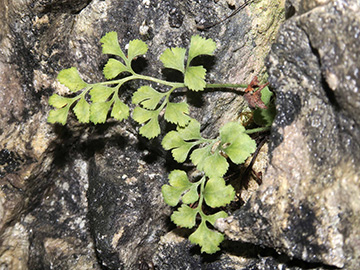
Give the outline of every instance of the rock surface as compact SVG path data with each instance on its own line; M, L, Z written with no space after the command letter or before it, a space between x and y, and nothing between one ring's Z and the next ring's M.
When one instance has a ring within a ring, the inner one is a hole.
M201 32L195 26L215 22L232 12L233 1L220 0L162 1L79 0L15 1L0 0L0 12L5 15L0 21L0 183L0 267L6 269L272 269L327 269L328 265L359 270L359 174L355 167L359 164L359 64L356 60L359 48L359 4L355 1L307 1L291 0L286 3L286 20L268 58L269 80L276 93L278 114L270 138L270 163L260 188L243 207L227 220L220 220L216 225L233 241L224 241L223 251L211 256L204 256L184 238L189 232L174 228L169 219L171 209L164 204L160 191L161 185L167 182L167 172L177 166L159 146L159 140L147 141L137 135L137 125L130 121L118 123L111 120L99 126L77 124L71 116L67 127L53 126L45 123L49 108L47 101L51 93L68 93L55 79L61 69L76 65L86 82L103 81L102 69L108 57L101 55L100 39L106 32L117 31L122 48L132 39L139 38L146 42L150 49L143 62L143 73L158 77L162 68L157 56L166 48L172 46L187 47L191 36L197 34L214 39L218 46L215 58L208 62L210 82L248 83L255 74L266 79L264 62L284 15L284 1L264 0L250 5L223 23ZM191 114L205 125L204 134L211 136L225 122L237 119L246 102L234 91L191 93L185 97L191 104ZM243 190L242 198L246 201L253 192ZM134 90L139 85L135 83L128 86ZM129 93L122 97L129 101Z
M90 82L103 80L102 69L108 57L101 55L100 39L106 32L117 31L123 48L131 39L139 38L146 41L150 49L144 61L143 73L158 76L162 68L157 56L166 48L172 46L188 46L191 35L196 34L213 38L218 45L216 57L209 62L209 82L248 83L254 75L265 77L264 60L282 18L283 5L273 0L268 0L249 6L227 21L204 32L197 30L196 24L216 22L233 11L226 1L121 1L116 0L72 1L10 1L0 0L0 12L4 15L0 22L0 115L2 120L0 128L0 264L3 269L151 269L154 264L153 260L158 246L160 237L174 227L169 221L170 208L165 205L160 195L160 188L167 180L167 174L174 165L167 154L159 150L159 141L148 142L137 136L136 125L131 122L117 123L111 120L105 125L97 126L77 124L71 116L66 127L50 125L45 121L50 108L47 104L48 97L55 92L63 94L69 91L55 80L59 70L73 66L77 67L84 79ZM204 133L210 135L225 122L238 117L239 112L246 104L241 96L230 91L216 93L190 94L186 97L192 104L191 113L207 126ZM196 254L184 253L183 258L191 261L195 255L198 265L203 265L197 250ZM135 89L138 85L134 83L129 87ZM221 259L216 266L221 269Z
M360 63L358 59L360 47L360 21L358 16L360 9L358 1L343 1L339 0L310 7L310 1L288 1L286 14L293 14L281 27L268 59L269 80L276 93L278 113L273 126L271 144L271 160L262 184L254 197L232 217L217 223L218 227L225 231L229 238L273 248L280 252L302 260L347 269L359 269L360 254L358 250L360 233L359 206L360 179L359 162L360 128L359 124L360 102Z

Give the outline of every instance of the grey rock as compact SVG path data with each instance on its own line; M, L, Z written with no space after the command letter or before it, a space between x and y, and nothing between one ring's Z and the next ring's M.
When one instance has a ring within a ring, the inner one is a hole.
M279 252L304 261L329 265L346 269L359 269L359 206L359 141L360 81L358 71L360 64L358 58L360 45L358 36L360 24L359 17L360 6L358 1L339 1L312 5L310 1L288 1L286 14L290 17L281 27L268 59L269 80L276 94L277 115L273 126L270 147L270 162L262 184L254 196L232 217L218 222L217 227L226 232L230 239L242 241L273 248Z
M326 269L317 264L310 264L300 261L292 260L285 255L279 254L272 249L262 248L255 245L241 242L231 241L225 241L222 245L223 252L219 252L211 255L200 255L197 248L194 248L186 238L189 234L189 231L182 229L176 229L161 237L158 250L154 255L151 262L159 269L205 269L210 270L225 269L229 270L248 269L254 270L263 269L272 269L293 270L308 269L310 268L319 270Z
M216 57L207 61L210 82L248 83L255 74L266 79L264 61L283 16L283 1L265 0L251 5L224 23L203 32L196 30L196 24L214 23L232 12L224 1L106 1L87 1L1 1L0 12L7 15L1 20L0 41L0 115L2 119L0 137L1 188L0 199L1 266L16 269L152 269L297 269L309 267L320 269L326 264L357 269L355 262L358 237L358 181L353 168L358 160L358 106L356 60L351 58L358 51L357 40L340 39L335 42L331 32L336 31L355 36L358 23L356 2L315 3L311 1L289 2L287 16L294 15L284 26L269 60L270 81L276 90L278 113L271 140L271 163L259 191L234 218L224 221L232 230L224 229L229 238L255 244L225 242L221 253L205 257L173 228L168 218L171 209L162 202L160 188L167 180L167 173L174 166L169 155L159 149L159 140L148 142L137 136L137 127L132 121L119 123L112 121L98 127L77 124L72 115L66 128L46 124L48 98L53 92L66 93L66 89L55 80L60 69L76 66L86 81L93 82L104 80L101 70L108 57L101 55L100 39L106 32L117 31L122 48L133 38L145 40L150 49L144 61L143 73L158 76L162 68L158 58L165 48L172 46L188 46L191 34L214 38L218 45ZM205 125L204 134L211 137L226 122L237 119L246 104L241 96L233 91L223 92L189 93L185 98L192 104L191 114ZM332 27L326 32L326 27L319 28L320 14L333 14L335 21L323 21ZM316 264L307 264L301 261L289 261L293 257ZM327 34L330 39L326 42L318 37ZM135 83L128 86L133 90L141 84ZM341 69L346 61L351 69ZM335 51L345 44L346 50ZM130 94L125 94L123 99L130 100ZM340 61L335 69L334 61Z
M168 221L170 210L162 199L161 186L167 182L167 175L163 158L152 153L139 143L137 137L130 133L115 129L114 131L106 130L107 134L114 134L107 139L101 153L96 153L89 165L89 185L87 196L89 204L88 213L88 219L98 258L104 266L110 269L137 269L140 264L150 260L161 235L165 234L168 229Z
M88 269L96 270L101 269L101 265L97 261L93 240L89 230L87 190L89 186L89 182L88 175L89 165L87 161L83 159L82 151L82 147L77 147L72 151L70 147L67 152L63 152L62 161L62 166L58 166L51 178L53 184L45 193L40 205L31 210L24 218L19 221L28 231L28 239L29 245L27 261L27 269Z

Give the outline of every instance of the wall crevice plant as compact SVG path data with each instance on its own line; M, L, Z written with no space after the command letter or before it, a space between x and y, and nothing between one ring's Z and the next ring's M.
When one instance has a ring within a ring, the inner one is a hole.
M249 88L249 85L237 84L208 84L205 80L207 70L201 65L193 65L195 59L200 56L212 56L216 48L215 41L196 35L191 38L189 49L176 47L166 49L159 58L166 69L171 69L181 73L183 77L183 82L175 82L136 73L132 67L132 60L147 53L148 47L145 42L138 40L131 40L128 45L127 54L121 49L116 32L108 32L100 41L102 45L102 53L116 56L109 59L102 70L107 81L90 84L83 80L75 67L62 70L58 75L58 80L73 93L74 97L66 97L54 94L50 97L49 102L55 109L51 110L48 117L48 122L66 124L69 112L72 109L79 122L97 124L104 123L109 116L120 121L127 119L130 115L130 108L121 98L121 91L127 88L122 87L125 83L137 80L150 83L152 85L142 85L133 93L131 102L136 106L133 110L131 116L140 126L139 133L150 140L162 134L159 120L162 116L166 122L176 125L176 129L170 131L163 137L161 145L166 150L170 150L175 161L182 163L190 161L202 175L199 181L190 180L185 172L181 170L174 170L169 175L169 184L162 187L162 192L165 202L169 205L178 209L171 214L171 219L177 226L195 229L189 238L191 242L200 246L202 252L211 253L217 252L225 236L212 228L217 218L224 218L229 215L220 208L225 206L234 200L235 190L231 185L226 185L224 176L228 170L230 161L235 164L243 164L246 160L256 149L256 143L248 134L269 130L275 113L272 103L272 94L264 84L261 91L261 100L256 104L264 104L254 111L254 120L261 125L253 129L247 129L238 122L230 122L221 127L216 138L204 138L201 134L201 124L190 116L188 103L183 100L176 103L172 97L175 91L181 89L186 89L197 92L202 91L206 88ZM210 214L204 211L204 206L213 209Z

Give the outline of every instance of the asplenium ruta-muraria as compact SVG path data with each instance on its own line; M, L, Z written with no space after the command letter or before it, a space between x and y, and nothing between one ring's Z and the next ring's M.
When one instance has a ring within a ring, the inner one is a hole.
M189 238L192 243L200 245L202 252L213 253L219 250L219 245L224 239L224 235L208 226L214 224L217 219L227 217L226 211L215 211L220 207L226 206L234 199L235 191L231 185L226 185L223 178L229 167L229 160L236 164L242 164L255 151L256 147L255 141L247 134L263 129L247 130L240 124L236 122L227 123L220 129L217 138L207 139L202 137L200 131L200 123L189 116L189 105L184 101L176 103L170 97L174 90L180 88L186 88L192 91L201 91L207 88L232 87L239 87L246 88L247 85L217 84L209 84L205 82L206 70L202 65L191 65L193 59L201 55L213 55L216 48L215 41L196 35L191 38L189 49L176 47L166 49L159 58L165 68L177 70L183 74L183 82L172 82L136 73L133 69L131 64L134 59L145 54L148 50L147 44L140 40L133 40L128 43L127 54L121 49L116 32L108 32L101 40L103 53L115 56L117 58L109 58L103 69L103 73L107 81L92 84L84 82L75 67L60 71L57 78L64 85L74 94L71 98L53 94L48 101L55 109L50 111L47 122L66 124L69 111L72 109L79 122L84 123L91 122L95 124L104 123L109 116L119 120L127 119L130 115L130 107L121 100L120 89L125 83L134 80L150 81L160 85L159 89L155 89L149 85L143 85L132 94L132 103L136 105L132 113L132 118L140 124L139 133L150 140L161 133L159 118L163 117L167 122L175 124L178 128L167 133L162 140L163 149L171 150L173 157L177 162L183 163L189 158L194 165L202 174L201 180L189 179L185 171L177 170L172 171L169 176L169 185L162 186L162 191L165 202L171 206L178 206L177 210L172 214L171 219L177 226L188 228L196 228ZM213 209L210 215L205 209ZM119 74L124 75L118 79Z
M176 131L171 131L164 136L162 143L164 149L168 150L172 149L172 154L175 160L179 162L184 162L192 149L197 146L199 147L191 152L190 159L197 169L204 172L204 176L197 182L191 182L184 171L175 170L169 174L169 185L162 186L162 192L166 203L172 206L177 206L181 197L182 204L180 208L172 214L171 219L174 223L181 227L192 228L196 225L196 218L199 214L201 221L199 227L190 235L189 240L193 243L200 244L202 252L213 253L219 250L219 245L224 239L222 234L214 230L210 229L206 223L213 225L218 218L224 218L228 216L226 212L220 211L210 215L206 215L203 210L204 202L208 207L215 208L225 206L233 200L235 195L235 191L233 187L225 184L223 177L227 171L229 166L227 158L236 164L242 164L256 148L256 144L245 131L244 127L238 123L232 122L227 123L220 129L218 138L212 139L206 139L201 136L200 131L200 123L193 119L186 127L178 127ZM196 203L197 207L190 207Z

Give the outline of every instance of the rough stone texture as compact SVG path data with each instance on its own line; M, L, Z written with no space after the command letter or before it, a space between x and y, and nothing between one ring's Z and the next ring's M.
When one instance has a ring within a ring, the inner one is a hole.
M147 142L136 136L136 125L132 122L117 123L112 121L98 127L76 124L72 117L66 128L46 124L47 99L53 92L66 93L66 89L55 80L57 73L64 68L76 65L85 80L91 82L103 80L101 70L108 56L101 56L99 40L107 31L117 31L122 45L135 38L144 39L151 48L145 59L143 73L159 76L162 67L157 57L168 46L187 46L191 35L198 34L213 38L218 44L216 58L208 62L211 69L208 79L212 82L248 83L255 74L265 79L263 60L273 40L283 13L283 1L263 0L248 7L226 22L205 32L196 31L196 23L214 22L232 12L226 1L122 1L118 0L70 1L59 0L37 1L0 0L0 13L4 15L0 22L0 195L0 266L6 269L160 269L326 269L327 265L352 269L360 269L359 172L359 102L359 1L288 0L286 4L286 20L268 59L269 79L277 95L277 114L270 141L270 164L257 193L233 216L216 224L235 242L225 241L222 252L211 256L201 256L198 249L191 246L178 230L171 231L172 225L167 219L170 210L160 199L160 186L165 183L168 170L175 166L159 148L159 141ZM192 104L191 113L206 126L204 133L210 135L225 122L236 119L244 103L243 98L232 91L187 94L186 98ZM245 202L251 195L242 193ZM138 83L129 86L136 89Z
M131 39L139 38L147 42L150 49L144 61L143 73L159 76L162 68L157 56L168 46L188 46L191 35L198 34L213 38L218 44L217 57L206 63L211 70L208 80L214 82L248 83L255 74L265 79L263 62L283 15L283 1L267 0L251 5L226 22L203 33L196 29L196 23L214 22L233 12L225 1L215 2L211 0L189 1L142 1L98 0L90 1L48 0L42 1L0 0L0 118L0 268L8 269L151 269L156 256L164 256L157 249L160 236L173 228L168 219L170 210L161 199L160 186L166 182L168 171L175 166L164 152L159 151L159 141L148 142L136 136L136 126L132 121L120 123L112 121L98 127L77 124L71 116L66 127L48 125L45 121L50 108L47 104L48 97L55 92L63 94L69 91L55 80L60 69L76 66L86 81L91 82L103 80L102 69L108 57L101 55L100 39L106 32L117 31L123 48ZM241 109L246 105L242 97L233 91L215 93L193 93L185 96L192 105L191 113L206 125L205 133L210 136L224 123L237 118ZM198 250L188 253L180 246L175 248L184 251L183 258L196 261L196 266L205 267ZM224 265L218 260L214 269L223 269L239 260L236 256L228 256ZM170 269L159 262L159 269ZM135 89L139 83L132 83L129 88ZM129 93L123 99L129 100Z
M52 176L53 184L46 192L40 205L36 206L33 210L29 212L21 222L29 231L28 241L30 246L28 251L29 255L26 269L101 269L100 264L98 264L94 247L93 240L89 231L89 222L87 218L88 202L86 194L89 185L88 174L88 162L81 156L83 144L82 147L76 147L72 152L70 148L68 153L63 153L62 160L64 162L62 166L53 171L54 175Z
M340 0L331 2L297 1L288 1L286 14L289 18L281 27L268 59L269 80L276 93L278 113L273 126L270 148L271 160L263 181L255 196L232 217L218 222L217 227L226 232L229 238L273 248L280 252L301 260L349 269L360 269L359 237L360 233L359 204L360 184L359 163L360 128L359 124L360 104L360 64L359 60L360 46L360 22L359 18L360 6L359 1L346 1Z
M188 231L181 229L176 229L162 237L158 251L152 258L152 263L160 269L205 269L210 270L225 269L229 270L242 269L248 269L252 270L267 269L297 270L306 269L314 269L321 270L326 269L317 264L311 264L296 260L292 260L288 257L277 253L272 249L261 248L252 244L230 241L226 241L222 244L223 252L212 255L199 256L198 249L191 246L190 242L184 239L189 235Z
M161 186L167 182L167 173L162 159L150 152L139 143L136 136L123 130L116 129L112 131L107 129L107 135L112 134L107 140L101 153L96 153L90 164L88 196L89 206L88 218L91 232L95 243L98 258L103 266L113 269L123 268L136 270L141 262L150 260L160 236L165 234L168 229L168 219L171 212L162 199Z

